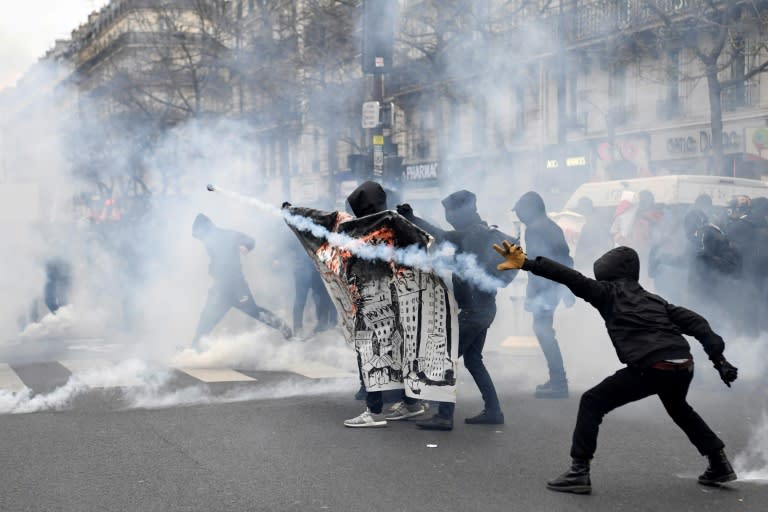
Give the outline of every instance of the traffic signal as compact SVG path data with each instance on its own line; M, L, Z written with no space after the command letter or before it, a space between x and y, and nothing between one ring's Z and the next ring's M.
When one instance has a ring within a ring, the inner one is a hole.
M385 73L391 71L392 67L395 26L398 4L398 0L363 0L362 47L362 68L364 73Z

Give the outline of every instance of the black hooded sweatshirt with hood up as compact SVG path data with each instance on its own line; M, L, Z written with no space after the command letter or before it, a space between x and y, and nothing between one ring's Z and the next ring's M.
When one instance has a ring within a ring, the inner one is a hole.
M445 197L442 201L444 207L446 220L454 229L444 230L419 217L411 216L409 220L432 235L439 242L448 241L457 247L457 254L474 254L480 267L488 273L504 282L506 278L496 268L496 255L489 242L490 226L479 216L475 194L466 190L460 190ZM460 310L496 314L496 291L480 288L471 281L465 280L454 274L452 278L454 294Z
M380 184L370 181L366 181L360 185L348 196L347 201L352 210L352 213L357 217L361 217L381 212L387 210L387 198L386 193Z
M532 257L542 256L558 262L569 267L573 267L573 261L569 253L569 249L562 230L554 221L547 216L544 202L540 195L533 191L529 191L520 197L513 209L519 218L525 225L525 251ZM529 307L536 309L554 309L558 304L564 291L561 287L554 283L533 277L528 279L526 294Z
M564 284L577 296L588 302L596 308L604 319L607 330L621 362L631 366L648 367L659 361L691 358L690 347L683 334L695 337L713 362L721 360L724 349L724 341L711 328L705 319L691 310L670 304L660 297L645 290L638 282L640 265L638 254L630 247L618 247L607 252L594 263L594 272L596 279L591 279L574 270L547 258L526 259L522 268L539 276Z
M193 236L201 241L204 245L210 258L209 273L216 283L222 285L231 285L245 279L242 272L240 246L244 247L249 251L253 250L255 246L254 239L240 232L219 228L203 213L197 215L193 223Z

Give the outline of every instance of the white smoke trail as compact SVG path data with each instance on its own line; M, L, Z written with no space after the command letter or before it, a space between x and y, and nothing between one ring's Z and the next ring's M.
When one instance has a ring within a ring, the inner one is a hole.
M208 190L220 192L224 195L255 207L268 214L283 217L288 224L301 231L307 231L317 238L326 239L331 245L343 248L358 257L367 260L393 261L404 265L435 272L442 276L446 276L451 273L485 291L491 292L504 287L504 283L484 271L478 264L474 255L461 254L456 255L454 246L449 243L441 243L428 252L414 245L399 250L385 245L368 245L355 238L339 233L332 232L305 217L291 214L286 210L280 210L271 204L208 184Z
M740 480L754 480L768 482L768 412L763 411L761 418L757 425L751 434L747 447L734 458L734 468Z

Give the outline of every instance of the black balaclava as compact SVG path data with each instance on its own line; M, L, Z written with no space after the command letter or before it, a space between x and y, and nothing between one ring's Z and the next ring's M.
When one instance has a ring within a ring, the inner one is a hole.
M640 266L639 257L636 251L629 247L621 246L610 250L594 262L593 269L596 280L610 281L620 279L630 279L635 281L639 281L639 274Z
M360 217L384 211L387 209L386 198L386 193L380 184L370 181L366 181L360 185L348 196L347 201L356 217Z
M445 197L442 201L445 211L445 215L446 221L456 229L461 229L465 227L482 221L477 211L475 194L466 190L460 190Z
M522 223L528 224L543 216L546 216L546 212L544 202L540 195L534 191L530 191L521 196L513 209Z

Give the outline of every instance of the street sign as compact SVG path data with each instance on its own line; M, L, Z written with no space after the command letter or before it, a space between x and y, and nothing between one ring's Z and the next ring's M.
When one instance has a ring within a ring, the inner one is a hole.
M380 103L377 101L368 101L363 103L362 108L362 128L366 129L375 128L380 125Z
M383 174L384 166L384 155L383 146L379 145L375 145L373 148L373 163L374 175L380 176Z

